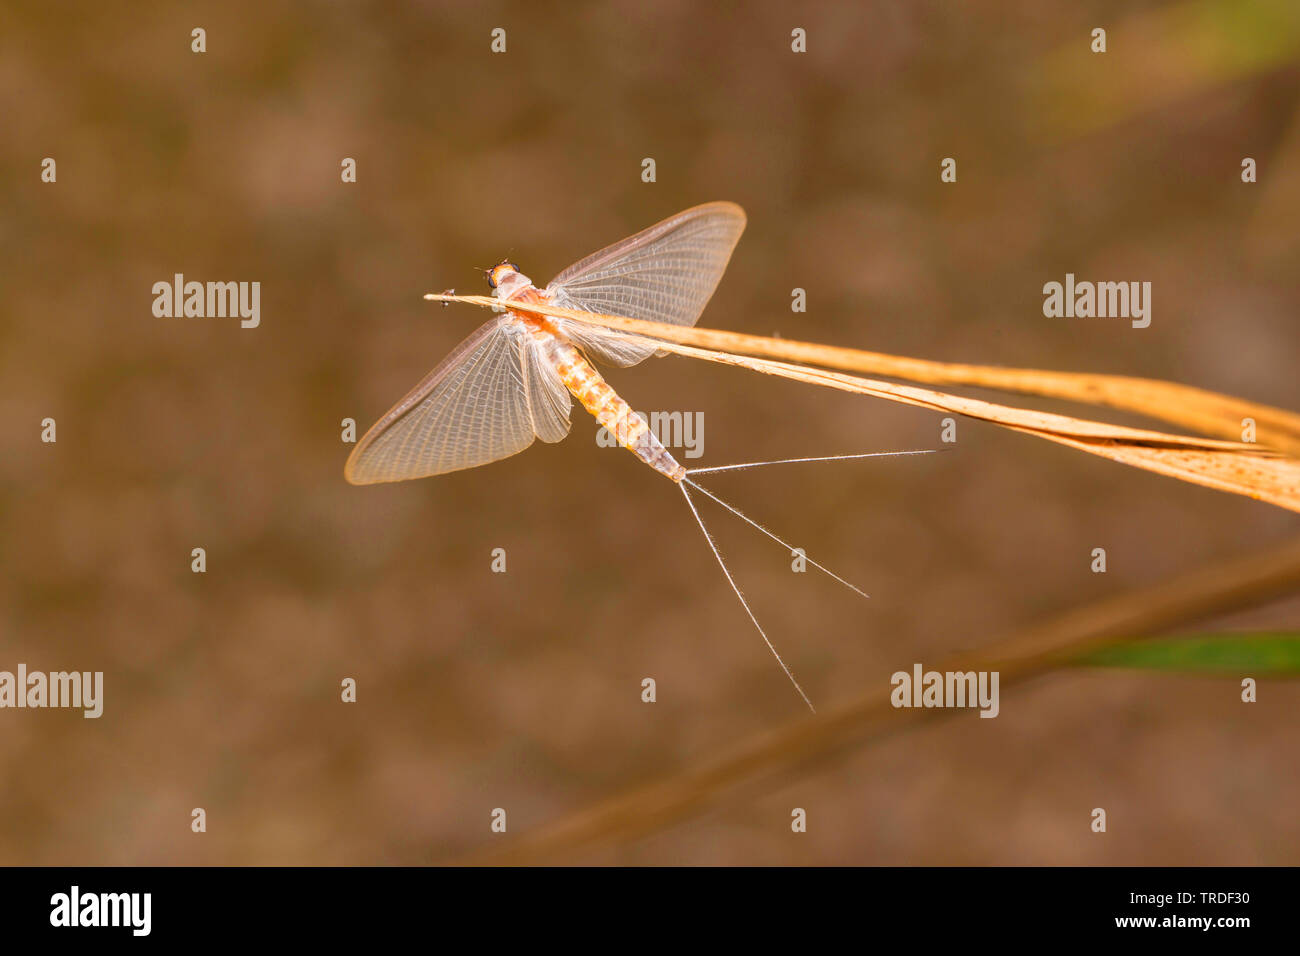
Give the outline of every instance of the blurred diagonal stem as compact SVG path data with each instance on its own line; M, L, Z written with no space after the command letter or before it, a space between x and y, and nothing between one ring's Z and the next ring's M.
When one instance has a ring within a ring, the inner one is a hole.
M776 787L881 734L917 726L919 722L956 716L954 709L895 708L890 704L891 686L882 678L875 689L848 703L745 742L697 766L607 800L461 862L472 864L529 864L562 862L581 850L621 845L700 813L724 799L734 800ZM999 671L1002 689L1024 682L1085 655L1215 615L1253 606L1300 589L1300 541L1299 537L1272 549L1203 567L1163 583L1076 608L977 652L952 657L932 669L940 671Z

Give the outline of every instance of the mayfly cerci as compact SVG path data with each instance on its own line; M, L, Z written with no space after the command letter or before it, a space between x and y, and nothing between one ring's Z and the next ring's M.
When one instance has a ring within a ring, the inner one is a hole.
M713 202L693 207L572 264L541 290L509 260L485 271L500 313L473 332L362 437L346 462L345 477L354 485L422 478L483 465L519 453L535 441L559 442L570 430L571 395L625 448L680 488L730 584L773 656L810 709L811 702L763 630L735 582L700 515L688 487L708 496L792 552L791 545L696 483L690 475L753 466L737 465L688 470L678 463L647 424L602 377L592 360L620 367L634 366L657 351L653 342L594 324L523 311L530 303L685 326L694 326L719 282L746 224L745 212L733 202ZM863 592L811 559L807 561L864 597Z

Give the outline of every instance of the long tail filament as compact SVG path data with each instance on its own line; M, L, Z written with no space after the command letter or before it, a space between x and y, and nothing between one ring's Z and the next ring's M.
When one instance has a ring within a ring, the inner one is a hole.
M688 486L711 499L792 553L798 550L770 530L688 477L683 477L678 483L688 504L727 580L754 626L789 680L810 710L816 712L811 701L763 629L733 577L712 536L706 526L689 491ZM689 475L750 468L774 464L814 462L877 457L934 453L937 449L793 459L691 469ZM869 598L868 594L804 554L804 558L815 567L864 598Z

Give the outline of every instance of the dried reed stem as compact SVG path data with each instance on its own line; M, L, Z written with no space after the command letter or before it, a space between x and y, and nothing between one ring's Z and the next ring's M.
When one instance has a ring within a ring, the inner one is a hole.
M695 767L599 803L460 862L472 864L528 864L561 862L586 849L599 846L618 846L699 813L723 799L736 800L800 774L873 737L915 726L922 721L954 716L953 709L893 708L890 702L891 686L882 679L877 687L853 701L747 741ZM1198 569L1163 583L1074 609L977 652L956 656L934 667L939 671L999 671L1002 690L1043 674L1082 655L1216 615L1256 605L1300 587L1300 539L1293 539L1278 547Z

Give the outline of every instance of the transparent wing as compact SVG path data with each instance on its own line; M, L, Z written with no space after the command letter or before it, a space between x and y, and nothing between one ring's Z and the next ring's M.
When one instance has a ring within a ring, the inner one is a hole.
M571 265L552 280L546 291L558 306L584 311L616 315L680 325L694 325L713 294L747 221L740 206L727 202L713 202L688 209ZM613 331L568 320L557 320L565 334L595 358L619 366L631 366L655 353L654 346L637 343Z
M667 354L654 344L617 330L582 323L566 319L552 318L565 336L582 349L594 360L618 367L630 367L653 355ZM571 303L555 302L568 308L579 308ZM584 311L604 311L585 307ZM607 314L625 314L615 312Z
M543 361L530 337L518 333L507 319L498 319L485 324L464 341L365 434L348 459L344 476L354 485L419 478L478 466L516 454L530 445L537 436L554 443L568 432L569 397L553 368Z
M545 360L537 343L530 337L523 337L525 386L534 432L541 440L551 443L558 442L568 434L570 423L571 398L554 365Z

